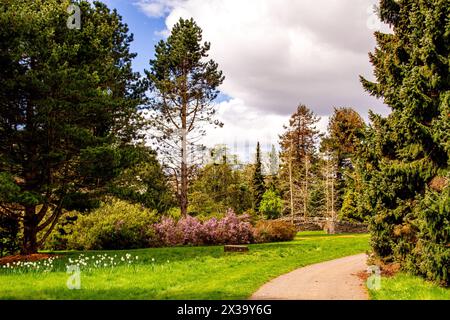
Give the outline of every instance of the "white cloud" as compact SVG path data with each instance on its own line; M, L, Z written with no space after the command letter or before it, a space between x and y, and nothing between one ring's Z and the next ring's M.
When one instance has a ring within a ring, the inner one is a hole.
M320 116L327 116L333 111L333 107L354 106L364 117L369 109L383 113L388 112L382 103L365 93L359 81L359 74L372 78L372 70L367 53L374 50L375 44L372 28L381 27L371 8L378 0L207 0L140 0L140 7L151 16L166 14L166 25L169 30L180 17L187 18L193 17L203 30L204 40L212 42L210 57L218 62L226 77L221 90L233 99L221 104L220 116L225 124L224 129L209 132L208 141L226 142L229 146L233 146L233 136L247 137L250 142L268 135L271 141L276 142L284 124L300 102L307 105ZM323 130L326 126L324 119L321 123Z
M218 118L226 125L222 128L217 128L213 130L208 130L208 134L204 139L205 146L213 146L217 144L224 144L228 145L232 152L239 155L240 159L246 161L251 160L255 150L256 143L259 141L264 151L270 151L272 144L277 146L278 140L278 135L286 120L285 116L267 113L261 113L255 108L250 107L243 101L239 99L230 99L232 100L221 102L218 106Z
M257 142L260 142L263 152L269 152L273 145L278 146L279 135L283 132L283 126L288 123L289 116L270 113L261 112L256 108L250 107L243 101L239 99L230 99L232 100L222 102L217 105L218 113L218 119L225 123L224 128L216 128L213 130L208 130L208 134L204 139L204 144L210 147L219 144L224 144L228 145L233 154L238 154L240 159L244 161L252 161L254 155ZM328 116L322 116L316 127L322 132L325 132L328 124Z
M171 9L178 5L182 3L182 0L140 0L134 3L137 5L141 11L142 11L150 17L154 18L155 17L162 17L166 14L170 12Z

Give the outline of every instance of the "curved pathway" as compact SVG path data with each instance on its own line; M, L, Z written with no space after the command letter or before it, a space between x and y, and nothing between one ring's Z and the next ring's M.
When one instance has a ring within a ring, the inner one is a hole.
M316 264L304 267L274 279L264 285L249 298L255 300L276 300L280 299L287 300L368 300L368 294L362 279L358 278L358 273L367 269L366 261L368 257L364 254L360 254L330 261Z

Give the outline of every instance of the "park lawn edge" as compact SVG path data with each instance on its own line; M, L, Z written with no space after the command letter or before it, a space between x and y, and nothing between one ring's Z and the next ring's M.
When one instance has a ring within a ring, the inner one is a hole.
M369 295L371 300L450 300L450 288L444 288L433 282L426 280L419 276L410 274L405 272L400 272L392 276L381 276L381 287L377 290L368 288Z
M11 275L5 277L0 274L0 299L89 299L100 300L107 299L170 300L174 299L203 300L246 300L265 283L281 275L305 266L365 252L368 250L368 235L339 235L331 236L319 232L299 234L294 241L288 242L249 245L251 254L223 254L223 246L159 248L120 251L120 253L128 252L140 255L144 259L155 257L162 262L156 266L160 272L157 276L150 274L148 265L137 266L134 272L140 274L140 279L132 276L125 270L116 270L109 274L101 271L86 275L85 281L86 285L84 290L72 291L63 288L63 282L68 276L63 272L46 275L49 284L41 278L30 275L23 277ZM65 252L65 259L76 256L82 252ZM113 254L119 251L96 251L92 253L104 253ZM162 283L150 284L153 280ZM165 263L166 258L171 263ZM5 290L5 285L11 287Z

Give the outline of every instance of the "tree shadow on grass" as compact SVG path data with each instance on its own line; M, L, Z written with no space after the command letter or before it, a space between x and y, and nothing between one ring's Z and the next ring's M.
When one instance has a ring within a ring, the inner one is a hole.
M245 294L222 290L206 290L203 288L200 293L194 288L178 290L169 288L169 290L135 287L129 288L115 288L94 290L90 289L71 290L67 289L51 290L41 290L34 292L4 292L2 296L2 300L212 300L247 299Z

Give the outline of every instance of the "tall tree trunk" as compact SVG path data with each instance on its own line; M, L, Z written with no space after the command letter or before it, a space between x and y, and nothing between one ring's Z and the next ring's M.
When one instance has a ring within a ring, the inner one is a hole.
M325 176L325 190L326 202L326 206L325 215L328 217L330 210L330 204L329 187L329 178L328 167L328 163L326 163Z
M187 107L185 104L182 111L182 130L181 134L182 138L182 146L181 177L180 200L180 207L182 216L187 216L188 198L188 181L187 158Z
M36 206L25 206L25 214L23 224L24 230L22 246L21 250L21 254L29 254L36 253L38 249L37 239L38 227L38 221L36 213Z
M334 207L334 171L332 171L331 186L331 206L332 220L335 221L336 219L336 217Z
M292 155L293 149L292 151L293 146L292 137L291 138L290 154L289 159L289 176L290 200L291 216L292 224L294 224L294 208L293 191L293 187L292 168Z
M180 199L180 204L181 214L184 216L188 215L187 214L188 198L187 200L188 188L187 165L186 160L186 158L183 154L183 162L182 160L181 169L181 178ZM185 155L186 149L187 148L183 147L183 153ZM185 144L184 141L183 144Z
M308 157L306 153L305 156L305 172L304 197L303 203L304 211L304 216L306 219L307 215L307 211L308 197L308 178L309 174L308 161Z

